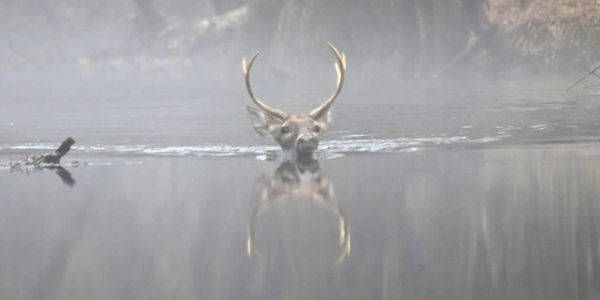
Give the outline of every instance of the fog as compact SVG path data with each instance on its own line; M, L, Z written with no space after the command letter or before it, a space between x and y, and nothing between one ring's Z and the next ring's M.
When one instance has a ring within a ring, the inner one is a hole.
M599 214L597 203L600 129L598 87L600 52L600 7L595 0L281 0L104 0L0 0L0 299L533 299L597 299L600 289ZM336 58L326 44L330 42L346 55L348 67L341 92L332 109L332 125L309 129L323 134L309 157L283 150L271 136L261 137L252 125L266 126L272 136L284 136L282 128L248 120L247 106L254 107L242 74L242 60L260 52L250 75L254 93L269 105L290 113L310 112L336 90ZM60 165L44 163L48 156L60 161Z
M596 109L580 89L566 94L563 88L583 73L581 68L595 62L583 43L578 49L568 48L573 57L557 60L554 53L524 52L520 36L507 29L507 6L510 1L409 1L405 0L355 1L276 1L272 0L234 1L137 0L133 1L5 1L0 2L0 97L3 104L1 128L3 144L30 142L57 142L70 135L76 135L86 143L188 145L203 143L264 144L265 140L256 139L247 121L245 107L251 103L243 85L240 60L260 51L251 76L255 92L270 105L292 112L309 111L329 96L335 86L334 57L325 44L331 42L347 55L348 67L346 83L334 111L335 123L333 135L371 134L384 138L460 135L464 126L481 129L472 138L495 136L490 130L508 126L532 126L555 123L552 116L515 117L513 106L536 106L522 111L552 110L581 101L573 108L587 115ZM579 115L559 121L557 126L596 125ZM525 17L540 7L533 2L521 8ZM549 46L538 38L537 50ZM537 122L517 124L516 119L527 120L533 119ZM593 31L585 29L574 39ZM568 131L566 138L581 136ZM506 114L490 112L505 109ZM358 123L374 125L359 128ZM525 26L515 21L513 27Z
M42 88L49 85L52 89L71 90L89 89L99 96L109 93L119 86L125 86L129 92L141 94L150 87L193 92L200 96L239 91L240 58L261 51L257 66L257 84L263 93L280 92L291 95L307 91L320 91L333 78L331 65L333 58L325 45L328 40L347 54L352 76L362 80L360 86L387 81L395 83L408 79L452 78L467 71L479 74L497 75L510 70L506 65L511 58L507 55L496 27L489 22L484 1L468 0L450 2L386 0L369 2L361 1L275 1L271 0L237 1L134 0L128 1L5 1L0 4L0 33L4 40L0 45L0 71L4 90ZM481 51L468 52L473 41Z

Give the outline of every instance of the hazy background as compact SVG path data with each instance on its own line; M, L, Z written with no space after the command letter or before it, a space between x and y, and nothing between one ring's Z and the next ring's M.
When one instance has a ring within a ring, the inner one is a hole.
M600 125L597 77L592 76L568 92L566 88L600 60L600 4L595 0L489 0L376 0L372 1L312 0L213 0L0 0L0 299L560 299L600 299L599 140ZM334 108L332 128L320 145L320 169L266 160L279 149L274 140L257 137L247 118L245 106L252 104L244 88L240 59L261 50L252 75L256 94L268 103L289 112L306 111L322 102L335 88L334 58L325 45L329 40L348 55L347 81ZM77 142L58 168L13 168L9 161L54 150L69 135ZM351 253L336 266L331 262L339 253L338 219L330 209L345 217ZM256 218L255 255L247 255L249 225L265 204L272 207Z
M256 93L268 103L287 111L306 111L316 106L332 92L335 84L334 58L325 45L329 40L347 54L349 67L346 84L336 107L332 138L355 134L370 134L385 138L457 135L481 138L502 134L503 128L559 125L560 139L594 135L597 123L592 116L598 111L592 96L597 93L596 78L592 76L567 94L566 87L600 59L600 6L597 1L437 0L318 1L314 0L229 0L219 1L163 0L83 1L67 0L2 0L0 4L0 121L0 143L39 142L57 142L72 134L81 143L193 145L204 143L261 144L247 122L245 108L250 102L243 84L240 61L242 57L261 51L252 74ZM582 132L573 132L569 126L589 126ZM525 135L524 142L541 132L536 130Z
M215 92L214 82L227 89L239 88L239 80L229 84L228 79L239 77L239 62L242 56L262 52L257 68L265 68L262 74L275 86L290 81L310 81L315 77L330 76L332 69L319 67L333 61L324 43L329 40L347 53L352 74L376 81L388 80L396 82L406 79L454 78L465 74L488 75L495 79L510 78L523 73L530 75L549 71L562 74L580 73L600 58L599 5L596 0L575 1L571 0L538 1L528 0L391 0L359 1L337 0L328 1L306 0L194 0L108 0L104 1L44 0L3 0L0 4L0 73L4 91L49 85L69 89L96 87L106 81L114 84L121 83L134 90L139 82L160 82L161 86L173 85L188 91L200 91L204 95Z

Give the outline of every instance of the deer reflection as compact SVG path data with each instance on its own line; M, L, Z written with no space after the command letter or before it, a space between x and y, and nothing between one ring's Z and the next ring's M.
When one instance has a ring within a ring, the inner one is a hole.
M300 201L296 203L308 203L316 205L336 218L338 241L338 252L334 262L338 264L349 256L351 247L351 235L346 217L335 201L333 184L329 177L321 173L319 162L311 158L283 161L271 178L265 175L260 176L256 182L254 196L254 208L247 226L247 240L246 244L247 256L252 257L259 255L255 249L257 223L266 212L278 206L284 205L293 201Z

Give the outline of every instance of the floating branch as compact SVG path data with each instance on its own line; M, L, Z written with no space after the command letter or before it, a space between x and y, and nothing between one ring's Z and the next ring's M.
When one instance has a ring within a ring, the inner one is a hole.
M599 78L600 78L600 75L596 74L595 72L600 69L600 65L591 70L588 70L586 67L586 71L588 71L588 73L584 76L577 80L569 86L566 90L567 92L571 90L574 87L589 77L593 75Z

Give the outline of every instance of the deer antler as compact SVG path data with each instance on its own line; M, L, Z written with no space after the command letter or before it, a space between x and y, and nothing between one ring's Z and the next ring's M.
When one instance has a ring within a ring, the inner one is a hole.
M344 82L346 69L347 69L346 60L345 54L339 51L332 43L328 42L328 46L332 51L336 57L337 61L335 64L335 67L337 75L337 86L335 91L333 95L322 104L310 112L309 115L314 118L320 118L323 114L328 112L330 108L341 91Z
M242 61L242 70L244 75L246 87L249 94L254 103L261 109L265 112L273 116L283 120L287 118L287 114L280 110L272 108L263 102L258 99L254 94L251 87L250 80L250 72L252 65L259 53L255 53L250 59L249 63L246 62L245 56Z

